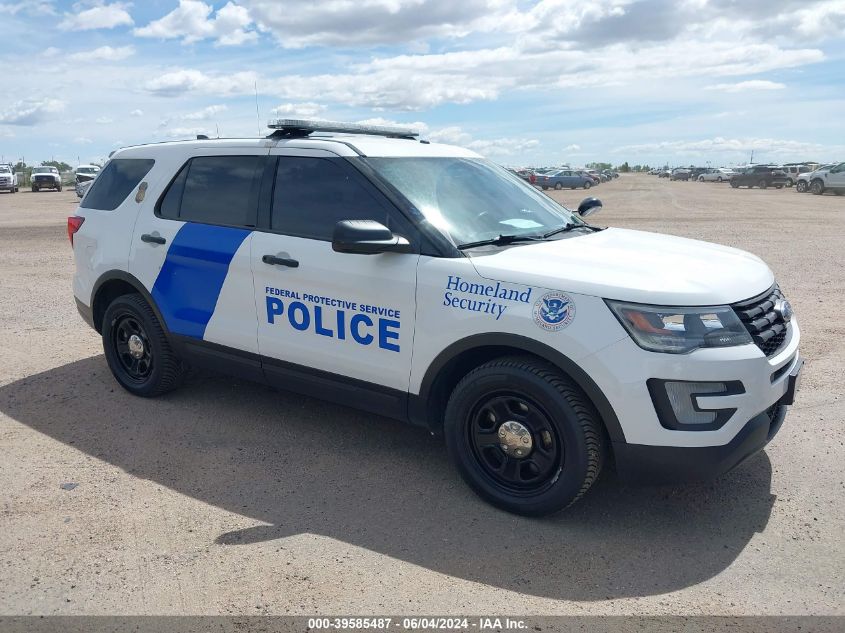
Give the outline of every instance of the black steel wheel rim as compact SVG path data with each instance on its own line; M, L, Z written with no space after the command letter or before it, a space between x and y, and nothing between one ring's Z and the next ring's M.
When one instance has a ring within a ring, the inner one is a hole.
M564 447L557 431L546 411L530 398L522 394L514 392L502 392L487 395L478 401L470 412L467 437L472 455L484 476L495 485L517 495L533 495L545 491L556 481L564 463ZM510 421L517 422L527 429L531 436L532 446L530 453L523 457L514 457L503 450L499 434L500 425Z
M115 320L112 330L112 344L121 368L128 379L134 382L143 383L149 378L153 368L153 362L152 351L149 339L140 321L135 315L126 313L118 316ZM143 345L142 354L134 353L130 350L130 341L133 336L139 337Z

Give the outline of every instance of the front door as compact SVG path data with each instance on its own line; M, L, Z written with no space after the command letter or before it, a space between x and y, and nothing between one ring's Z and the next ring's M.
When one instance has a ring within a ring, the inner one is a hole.
M273 193L268 195L268 212L260 230L253 235L252 254L260 352L268 381L284 388L305 374L323 376L329 398L339 385L348 385L347 395L354 396L356 386L394 391L403 398L408 389L414 330L416 271L419 255L391 253L368 255L336 253L332 248L332 235L337 221L355 219L376 220L413 241L408 223L379 191L343 159L323 150L272 150L276 156Z

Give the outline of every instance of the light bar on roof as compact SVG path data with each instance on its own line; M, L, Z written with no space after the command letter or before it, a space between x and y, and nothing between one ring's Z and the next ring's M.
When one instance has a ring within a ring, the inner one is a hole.
M417 137L421 134L414 129L397 126L370 125L332 121L299 119L277 119L269 122L267 126L271 129L297 131L306 133L317 132L325 132L359 134L399 137Z

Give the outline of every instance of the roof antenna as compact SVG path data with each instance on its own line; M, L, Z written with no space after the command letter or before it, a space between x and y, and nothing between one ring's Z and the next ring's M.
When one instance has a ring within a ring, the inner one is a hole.
M262 136L260 115L258 98L257 85L257 81L254 82L256 111L258 136L260 137Z

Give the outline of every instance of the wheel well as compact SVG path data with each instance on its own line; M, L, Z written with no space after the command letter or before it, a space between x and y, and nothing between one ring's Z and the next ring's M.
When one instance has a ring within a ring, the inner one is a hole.
M95 328L99 334L102 330L102 325L104 313L113 300L120 296L128 294L138 293L138 291L133 285L126 281L121 279L113 279L103 283L98 289L94 298L92 306L94 324Z
M550 363L563 374L571 378L586 399L593 404L603 428L609 449L612 445L610 440L622 431L611 433L610 424L618 428L618 422L612 412L608 414L613 420L608 420L606 415L602 415L604 408L590 396L575 377L558 363L523 348L507 345L483 345L466 350L456 355L441 367L431 384L426 403L426 421L431 432L439 433L443 425L443 415L450 395L460 380L473 369L489 361L506 356L515 356L532 357L546 363Z

